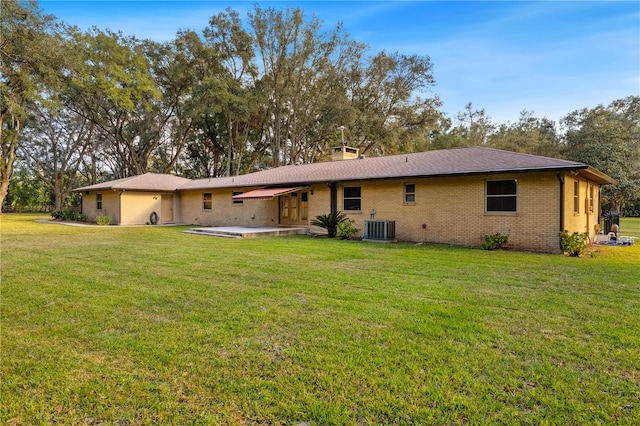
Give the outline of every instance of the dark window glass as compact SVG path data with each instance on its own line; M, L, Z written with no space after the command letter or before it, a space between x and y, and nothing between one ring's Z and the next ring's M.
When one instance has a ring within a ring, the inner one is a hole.
M212 210L212 193L203 193L203 210Z
M361 210L361 187L344 187L343 192L344 192L343 209L346 210Z
M357 198L361 197L361 188L359 187L345 187L344 190L344 197L347 198Z
M503 181L487 181L487 195L516 195L516 180L505 180Z
M489 212L517 212L517 182L514 180L502 180L500 181L487 181L486 186L487 193L486 200L486 210Z
M97 210L102 210L103 207L102 194L96 194L96 206Z
M243 204L243 200L239 199L233 199L233 204ZM244 192L233 192L233 196L240 195Z
M415 184L405 184L405 203L415 203L416 198L415 189Z

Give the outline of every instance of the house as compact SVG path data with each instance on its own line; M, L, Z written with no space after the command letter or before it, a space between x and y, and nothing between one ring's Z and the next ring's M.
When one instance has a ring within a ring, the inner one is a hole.
M290 165L238 176L192 180L166 175L149 174L76 189L83 194L83 211L91 221L99 214L109 215L116 224L150 223L151 213L156 213L159 223L177 222L202 226L302 226L312 228L309 223L315 216L337 210L345 212L358 228L367 232L372 223L394 223L396 240L474 246L479 246L486 235L498 233L509 236L508 247L521 250L559 252L559 230L586 232L595 238L599 218L601 185L615 183L611 178L583 163L480 147L470 147L370 158L361 157L355 149L342 146L334 149L334 161L310 164Z

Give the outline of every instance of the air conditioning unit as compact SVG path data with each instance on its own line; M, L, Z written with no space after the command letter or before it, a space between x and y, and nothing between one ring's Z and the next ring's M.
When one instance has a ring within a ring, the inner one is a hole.
M364 233L363 238L369 240L377 240L384 241L395 240L395 221L385 220L364 220Z

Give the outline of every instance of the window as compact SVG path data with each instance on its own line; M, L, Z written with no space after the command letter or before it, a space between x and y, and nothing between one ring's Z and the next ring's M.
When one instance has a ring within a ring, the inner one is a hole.
M590 212L594 212L594 188L592 184L589 188L589 210Z
M212 209L212 193L203 193L203 199L202 197L203 202L202 207L203 205L203 210L207 211L211 211Z
M415 184L405 184L404 187L404 202L410 204L415 203L416 199L415 186Z
M346 210L357 211L361 210L361 187L343 187L343 194L344 195L343 202L343 209Z
M486 181L486 212L517 212L517 180L500 180L498 181Z
M233 200L233 204L240 205L244 204L242 199L231 199ZM244 192L240 192L234 191L232 195L233 196L241 195Z
M574 213L579 213L579 183L578 181L574 181L574 193L573 197L574 203L574 208L573 206Z
M102 210L103 208L103 203L102 194L96 194L96 209L98 210Z

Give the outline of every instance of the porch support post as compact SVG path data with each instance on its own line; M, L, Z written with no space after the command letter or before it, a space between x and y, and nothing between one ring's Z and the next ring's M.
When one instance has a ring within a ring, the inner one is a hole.
M337 183L334 182L330 183L330 205L331 213L333 213L337 211L337 189L336 184Z

